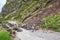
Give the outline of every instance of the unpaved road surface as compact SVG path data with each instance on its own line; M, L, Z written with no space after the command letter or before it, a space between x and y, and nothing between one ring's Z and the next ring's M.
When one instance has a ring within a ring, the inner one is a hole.
M13 40L60 40L60 33L58 32L50 31L50 30L42 32L44 31L42 30L38 30L34 32L30 31L32 30L27 30L20 28L24 31L20 32L16 32L17 34L16 33L16 38Z

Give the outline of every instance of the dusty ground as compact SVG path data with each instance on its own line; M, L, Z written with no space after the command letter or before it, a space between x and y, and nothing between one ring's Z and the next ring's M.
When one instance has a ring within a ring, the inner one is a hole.
M19 39L24 40L60 40L60 33L59 32L49 31L51 30L46 31L46 29L43 33L43 30L38 30L35 32L33 32L30 30L21 29L24 31L22 32L17 32L16 38L13 40L21 40Z

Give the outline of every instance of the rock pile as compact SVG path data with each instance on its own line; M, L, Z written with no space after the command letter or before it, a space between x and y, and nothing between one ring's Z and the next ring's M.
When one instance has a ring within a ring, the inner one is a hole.
M15 37L16 35L16 31L21 32L22 30L16 25L18 24L14 24L14 25L10 23L6 24L7 23L2 23L2 27L5 28L9 33L10 31L11 36Z

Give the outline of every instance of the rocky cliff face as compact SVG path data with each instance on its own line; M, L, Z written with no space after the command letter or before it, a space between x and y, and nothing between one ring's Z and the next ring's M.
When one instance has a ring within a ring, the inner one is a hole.
M33 15L34 15L34 13L37 9L42 8L43 8L48 0L7 0L7 2L5 6L3 7L2 12L3 17L6 19L19 20L21 22L25 20L27 18Z
M60 10L60 0L54 0L50 2L46 5L47 6L40 11L39 9L38 11L35 15L25 20L23 23L27 25L25 26L29 26L32 25L30 24L35 25L35 27L40 26L41 19L42 19L46 17L50 16L54 17L56 15L60 14L60 13L58 13Z

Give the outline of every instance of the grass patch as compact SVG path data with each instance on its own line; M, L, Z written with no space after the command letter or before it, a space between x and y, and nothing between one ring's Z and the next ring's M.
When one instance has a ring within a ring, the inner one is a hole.
M4 28L3 29L1 25L0 28L0 40L12 40L12 39L9 32L7 32Z
M50 28L54 28L56 30L54 31L59 31L60 33L60 15L55 15L54 17L50 16L47 17L42 19L42 21L40 23L42 27L47 29Z

